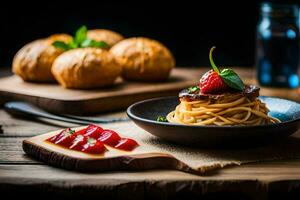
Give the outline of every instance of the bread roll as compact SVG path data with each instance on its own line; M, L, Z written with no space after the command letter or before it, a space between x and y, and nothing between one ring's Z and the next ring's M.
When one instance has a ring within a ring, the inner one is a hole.
M64 52L59 49L55 48L52 44L54 41L58 40L62 41L67 42L71 40L71 36L64 34L56 34L44 39L39 39L27 44L22 48L18 51L13 60L13 72L21 77L24 81L39 82L54 82L55 80L51 72L52 63L53 63L56 57Z
M53 64L52 72L56 79L62 86L66 88L83 89L103 87L112 85L115 81L117 77L121 74L121 67L116 61L111 53L105 50L100 49L96 48L84 48L80 49L76 49L70 50L64 53L57 57Z
M171 70L175 65L175 61L170 51L162 44L155 40L140 37L138 38L132 38L126 39L118 43L109 50L116 58L118 62L123 68L122 73L122 77L127 80L142 81L162 81L168 78Z

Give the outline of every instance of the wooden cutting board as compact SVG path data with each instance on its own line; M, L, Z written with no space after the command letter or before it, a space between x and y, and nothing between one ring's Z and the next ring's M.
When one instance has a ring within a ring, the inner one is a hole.
M105 89L87 90L77 90L65 89L57 84L40 84L23 82L19 77L15 76L0 78L0 103L2 103L13 100L18 100L30 102L47 111L62 114L90 115L106 111L110 111L124 109L133 103L142 100L151 98L164 96L177 95L180 90L197 84L201 75L209 69L204 67L200 67L198 68L176 68L172 71L171 76L168 81L159 83L124 82L120 78L114 87ZM300 89L287 89L279 88L261 87L260 95L273 96L292 100L300 102ZM241 76L245 83L250 84L257 84L255 80L255 70L247 68L235 68L236 72Z
M86 172L94 172L124 170L137 170L160 169L173 169L201 175L201 171L194 169L176 158L169 154L151 151L143 145L140 146L130 152L115 149L106 145L108 151L100 155L93 155L67 149L45 141L46 139L59 133L62 130L58 130L30 138L23 141L23 149L28 155L53 166L70 170ZM75 131L82 129L83 127L75 128Z
M140 144L137 148L130 152L123 151L108 147L109 150L102 155L91 155L63 148L47 142L44 140L60 132L61 130L47 133L23 140L23 150L30 156L47 164L60 168L85 172L117 171L159 169L173 169L195 174L200 175L229 166L236 166L248 163L259 162L277 159L287 159L300 157L299 151L300 147L298 140L299 132L287 140L276 144L256 147L254 148L228 149L206 149L199 146L185 146L167 142L156 137L150 134L138 127L132 122L120 122L107 125L103 125L102 128L115 130L122 137L134 138ZM74 130L78 130L85 127L79 127Z
M105 89L83 90L66 89L57 84L45 84L29 83L22 81L18 76L11 76L0 79L0 89L1 103L13 100L18 100L30 102L50 112L65 114L80 114L80 115L97 113L105 111L109 111L123 109L135 102L150 98L162 96L177 95L181 89L197 84L199 77L203 70L199 70L199 68L192 69L184 68L175 68L172 72L169 80L165 82L155 83L127 82L118 79L114 87Z

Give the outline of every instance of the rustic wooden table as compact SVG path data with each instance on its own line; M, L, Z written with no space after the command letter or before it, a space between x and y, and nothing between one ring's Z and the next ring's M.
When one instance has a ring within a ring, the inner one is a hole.
M193 175L177 171L167 170L163 170L131 172L82 173L64 170L51 167L28 157L23 152L21 143L24 138L54 130L64 127L75 125L47 120L39 120L15 118L6 113L3 109L0 109L0 125L2 125L2 132L0 135L0 192L1 196L8 195L12 197L22 195L28 195L32 197L42 197L43 199L66 198L87 198L91 197L102 198L133 199L140 199L144 198L149 199L157 198L162 199L193 199L201 196L205 199L226 198L226 197L244 199L286 198L291 196L300 195L300 160L286 160L244 165L237 167L227 168L201 176ZM121 115L125 115L125 111L118 113L109 113L108 116ZM242 74L253 74L248 70L242 70Z

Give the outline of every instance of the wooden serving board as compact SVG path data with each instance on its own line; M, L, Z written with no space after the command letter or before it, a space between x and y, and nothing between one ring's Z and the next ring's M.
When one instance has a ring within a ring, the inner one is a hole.
M45 142L46 139L60 132L61 130L47 133L23 140L23 150L30 156L50 165L57 167L76 171L89 172L114 171L123 171L132 170L136 171L154 169L171 169L178 170L194 174L201 175L208 173L212 170L218 170L225 167L242 165L248 163L259 162L271 160L296 158L300 158L299 131L287 140L276 144L252 148L238 149L206 149L199 146L193 147L178 145L164 141L152 135L141 129L131 122L120 122L107 125L103 125L102 128L115 130L123 137L133 138L140 144L137 148L130 152L118 150L107 146L108 151L101 155L91 155L57 146L51 143ZM32 160L25 156L20 156L19 162L26 160L32 163L40 163ZM10 153L9 155L7 161L14 157ZM16 140L10 140L11 144L16 144ZM79 127L74 130L78 130L85 127ZM15 147L11 148L15 153ZM8 155L5 150L3 154ZM9 147L14 145L5 145Z
M173 169L193 173L202 173L196 170L169 154L158 152L149 151L144 145L141 145L132 151L123 151L105 145L108 151L100 155L96 155L88 154L77 151L67 149L45 141L48 138L57 134L62 130L58 130L30 138L23 141L23 149L28 155L53 166L70 170L86 172L116 171L123 170L138 170L161 169ZM80 127L75 129L76 131L85 127Z
M105 111L109 111L123 109L135 102L146 99L155 97L173 95L177 95L181 89L197 84L200 76L203 70L199 70L199 68L192 69L184 68L175 68L172 72L170 77L167 82L153 83L130 82L122 81L121 78L117 81L115 86L111 88L88 90L82 90L66 89L57 84L41 84L24 82L18 76L11 76L0 79L0 89L1 103L13 100L18 100L30 102L50 112L65 114L80 114L80 115L97 113Z
M155 83L127 82L120 80L122 79L117 80L115 86L111 88L90 90L76 90L66 89L57 84L45 84L29 83L22 81L18 76L12 76L0 78L0 103L2 103L13 100L18 100L30 102L47 111L62 114L90 115L106 111L110 111L123 109L135 102L146 99L164 96L177 95L180 90L197 84L201 75L209 69L204 67L200 67L198 68L175 68L172 72L169 80L165 82ZM300 102L300 89L265 88L261 87L260 95L280 97ZM247 84L257 84L255 80L255 71L247 68L234 68L237 72Z

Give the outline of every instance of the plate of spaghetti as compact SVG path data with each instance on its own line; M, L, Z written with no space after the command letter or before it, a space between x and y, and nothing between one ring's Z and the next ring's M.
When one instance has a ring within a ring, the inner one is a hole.
M226 68L221 70L216 66L212 58L213 47L210 51L209 58L213 69L207 72L200 78L199 85L190 87L179 92L179 95L174 97L166 97L151 99L135 103L127 109L127 114L136 124L150 133L163 139L182 144L199 144L202 146L214 146L212 145L224 146L233 144L237 146L254 145L281 139L290 135L297 131L300 124L300 104L287 100L273 97L259 96L260 87L253 85L248 85L244 84L240 77L231 69Z

